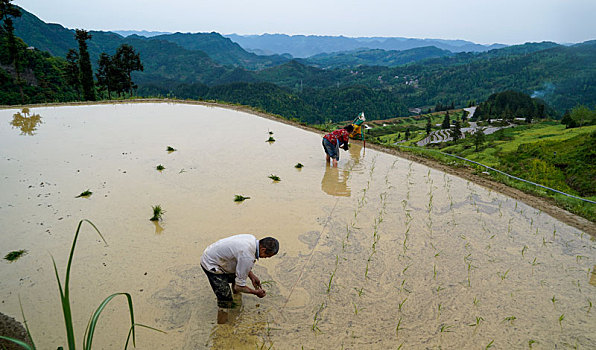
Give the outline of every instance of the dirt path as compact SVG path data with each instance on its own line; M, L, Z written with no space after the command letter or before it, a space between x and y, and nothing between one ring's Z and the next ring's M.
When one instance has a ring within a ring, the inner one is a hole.
M398 156L465 179L523 202L550 215L555 218L574 227L596 238L596 223L590 221L567 211L557 206L554 200L529 194L493 180L487 176L474 174L471 168L456 168L445 165L437 161L394 149L369 143L365 146L373 149ZM245 106L221 104L212 102L175 100L169 99L137 99L117 101L113 100L92 102L51 103L47 104L12 106L1 106L0 109L8 109L28 107L67 106L124 103L168 103L200 105L224 108L253 114L265 118L274 120L316 133L323 134L320 130L292 121L287 120L275 115L264 113Z

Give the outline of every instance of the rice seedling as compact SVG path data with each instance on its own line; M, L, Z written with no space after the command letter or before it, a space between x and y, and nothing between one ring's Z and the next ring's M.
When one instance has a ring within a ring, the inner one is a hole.
M314 331L320 331L318 324L320 320L320 316L321 312L325 309L325 304L326 303L322 302L315 314L313 319L313 323L311 327L311 330Z
M402 319L401 317L400 317L396 326L396 340L399 336L399 330L401 325Z
M529 246L525 245L524 246L522 249L521 254L523 258L526 251L527 251L528 247Z
M555 302L556 304L556 299L554 295L553 296L551 300L551 301L555 307L556 308Z
M249 199L252 197L247 197L240 195L235 195L234 201L237 202L242 202L247 199Z
M443 304L439 303L437 309L437 318L439 318L441 313L442 305Z
M23 256L27 254L27 250L20 250L16 251L12 251L5 255L4 259L12 263L13 262L17 260Z
M531 338L528 342L528 345L530 349L532 349L532 345L538 342L532 339Z
M508 274L510 270L509 268L508 270L507 270L503 273L497 272L497 275L502 279L500 280L504 280L506 279Z
M300 169L304 167L304 165L300 163L297 163L294 167L298 169Z
M494 340L492 340L485 346L485 350L488 349L489 349L493 346L494 342Z
M160 164L156 166L156 170L160 171L160 172L164 170L166 168L161 164Z
M178 150L170 146L167 146L167 147L166 151L172 153L170 152L174 152Z
M153 214L153 215L150 219L150 221L158 221L162 219L162 216L165 212L161 207L160 205L154 205L156 206L152 206Z
M403 306L407 300L409 298L407 297L401 301L398 305L398 309L401 313ZM405 280L404 281L405 283Z
M453 327L452 325L448 325L444 324L442 325L441 325L440 329L440 333L442 333L453 332L453 331L449 329Z
M75 196L75 198L79 198L81 197L86 198L92 195L93 191L92 193L89 189L85 191L80 193L79 195Z
M561 328L562 328L562 322L565 318L564 314L561 314L558 319L558 322Z
M587 308L587 312L585 313L589 313L592 307L592 302L588 297L587 300L588 304Z
M271 135L266 142L271 143L275 142L276 141Z
M268 134L271 135L275 134L271 131L269 130L268 130Z
M483 321L485 320L481 317L477 316L476 317L475 323L470 324L467 326L474 327L478 327L482 321Z
M278 182L282 180L277 176L272 174L268 177L271 179L275 182Z
M359 297L361 297L364 292L363 287L362 287L359 289L358 289L354 287L354 288L356 291Z
M354 314L357 315L358 313L358 309L357 305L353 302L352 302L354 309Z
M473 305L476 306L478 305L479 301L476 296L473 298Z
M502 323L507 322L511 323L509 324L513 324L513 323L516 319L516 317L514 316L507 316L509 317L505 317L503 321L502 322Z

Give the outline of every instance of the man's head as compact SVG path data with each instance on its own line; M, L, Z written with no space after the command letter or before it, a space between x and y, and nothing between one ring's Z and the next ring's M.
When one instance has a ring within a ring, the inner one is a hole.
M344 129L350 133L352 133L354 130L354 128L352 124L351 124L344 126L343 130Z
M277 254L279 249L279 243L277 239L270 237L266 237L259 240L259 257L264 258L272 257L273 256Z

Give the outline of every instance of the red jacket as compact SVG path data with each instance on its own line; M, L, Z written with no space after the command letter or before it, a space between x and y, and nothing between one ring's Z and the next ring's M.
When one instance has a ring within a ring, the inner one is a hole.
M333 145L337 145L338 140L340 144L340 145L344 143L348 143L349 139L349 132L346 130L342 128L334 131L325 135L324 138L331 142Z

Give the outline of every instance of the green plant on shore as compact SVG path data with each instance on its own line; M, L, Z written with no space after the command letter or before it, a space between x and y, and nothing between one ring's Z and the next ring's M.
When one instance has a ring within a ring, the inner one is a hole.
M170 146L167 146L167 147L166 151L170 152L170 153L178 150Z
M166 168L161 164L160 164L156 166L156 170L161 171L162 171Z
M297 163L294 167L298 169L300 169L304 167L304 165L300 163Z
M275 140L271 135L266 142L273 143L271 142L275 142Z
M237 202L241 202L247 199L250 199L250 197L245 197L241 195L235 195L234 201Z
M21 257L27 254L27 250L20 250L16 251L12 251L5 255L4 259L10 262L13 262L17 260Z
M277 176L272 174L268 177L271 179L276 182L278 182L282 180Z
M89 220L83 219L79 223L74 237L67 264L64 285L63 287L54 258L52 257L53 266L60 293L60 297L64 319L64 324L66 329L68 348L70 350L76 350L75 334L72 313L70 295L70 272L73 260L75 248L82 224L86 222L92 226L106 245L107 243L102 235L95 225ZM142 327L165 333L158 329L141 324L135 323L132 298L129 293L119 292L111 295L104 299L89 319L83 338L83 350L91 350L92 348L94 334L100 315L111 300L121 295L127 299L131 323L125 345L126 350L132 336L133 346L136 346L136 340L135 327ZM31 345L18 340L0 335L0 339L8 340L28 350L34 350L36 349L23 312L23 317L29 339L31 339Z
M93 191L92 193L89 189L85 191L74 197L77 198L84 197L88 197L92 195Z
M156 206L152 206L153 214L153 215L150 219L150 221L158 221L162 219L162 216L164 212L160 205L154 205Z

